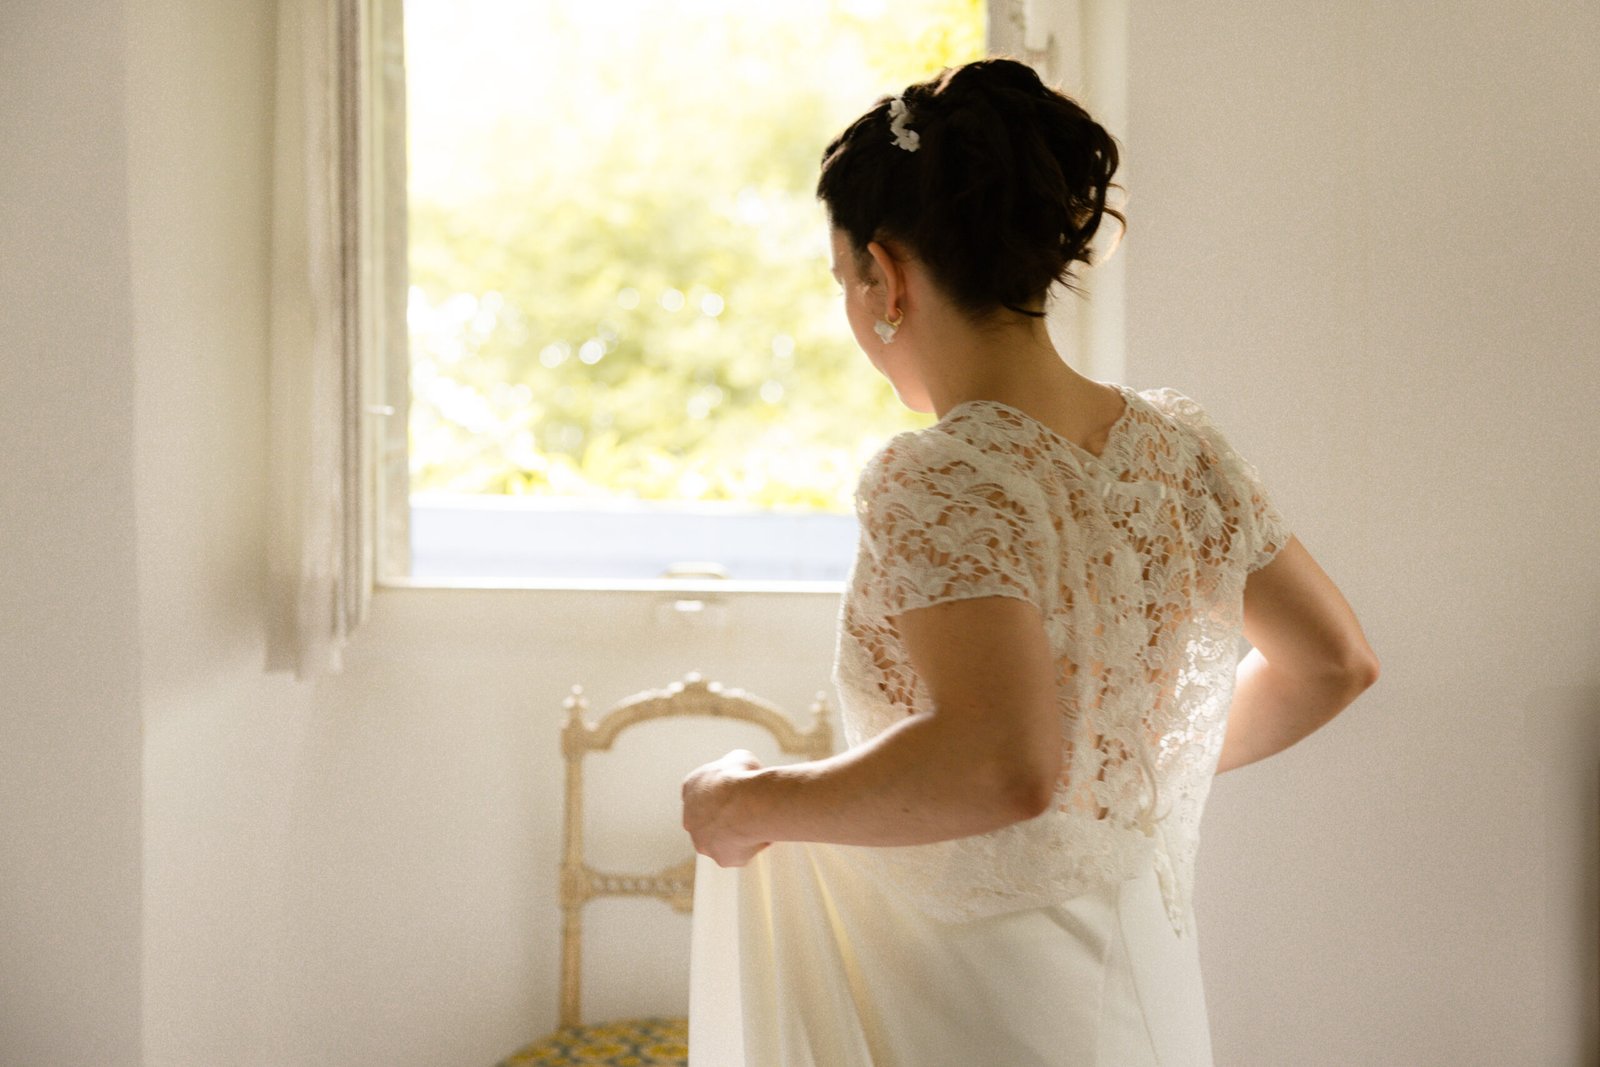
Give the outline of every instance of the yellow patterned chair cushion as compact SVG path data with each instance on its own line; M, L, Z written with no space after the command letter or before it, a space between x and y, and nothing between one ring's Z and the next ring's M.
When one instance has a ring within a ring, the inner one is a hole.
M687 1019L652 1017L560 1028L547 1038L518 1050L496 1067L687 1067Z

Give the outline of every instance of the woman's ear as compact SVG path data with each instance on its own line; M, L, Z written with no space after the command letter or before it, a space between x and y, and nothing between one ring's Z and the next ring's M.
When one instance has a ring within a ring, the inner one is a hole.
M906 281L905 272L900 261L885 244L876 241L872 241L867 244L867 249L885 286L885 318L894 319L902 312L906 293Z

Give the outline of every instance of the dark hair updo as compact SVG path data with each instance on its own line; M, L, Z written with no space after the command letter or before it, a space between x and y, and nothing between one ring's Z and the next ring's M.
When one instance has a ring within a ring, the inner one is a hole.
M826 146L817 191L833 226L845 232L859 257L869 242L892 236L910 247L957 305L979 318L1001 307L1035 317L1044 313L1030 309L1058 280L1075 293L1073 262L1091 263L1089 245L1105 214L1113 215L1126 230L1126 217L1106 204L1106 193L1118 164L1117 146L1110 134L1069 97L1044 85L1032 67L1011 59L993 58L945 69L933 78L908 86L902 95L908 114L903 124L918 135L918 148L911 152L897 145L890 124L891 97L885 96Z

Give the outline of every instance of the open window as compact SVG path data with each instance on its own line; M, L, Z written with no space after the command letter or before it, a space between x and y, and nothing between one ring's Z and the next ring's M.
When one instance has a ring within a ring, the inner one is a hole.
M841 582L856 542L851 495L860 466L887 435L928 422L902 406L852 342L829 270L825 219L813 193L822 146L881 93L986 53L988 16L981 0L836 0L770 5L714 0L684 5L655 0L405 0L409 376L385 373L405 441L391 431L383 533L405 539L385 549L386 578L614 584L666 578Z
M1126 0L817 0L781 5L645 0L307 0L279 28L274 244L271 569L276 600L270 664L316 674L363 619L374 587L428 586L838 592L856 542L851 494L861 464L890 434L928 422L903 406L850 340L827 264L825 221L812 192L822 146L869 102L945 65L997 53L1029 60L1118 131L1124 127ZM1078 369L1106 380L1121 377L1121 265L1115 257L1084 277L1092 300L1057 299L1050 322L1059 348Z

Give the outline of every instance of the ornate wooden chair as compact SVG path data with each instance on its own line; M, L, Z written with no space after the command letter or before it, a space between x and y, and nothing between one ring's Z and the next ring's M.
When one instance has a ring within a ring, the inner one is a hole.
M581 1015L583 909L589 901L602 896L658 896L681 914L692 909L695 856L661 870L641 872L600 871L585 863L583 827L583 760L592 752L611 749L621 731L644 722L671 717L710 717L751 722L771 733L781 751L806 759L825 758L833 753L833 731L827 717L826 694L820 691L811 709L813 718L810 730L802 733L781 709L741 689L727 688L694 672L664 689L643 691L614 705L593 724L585 721L586 702L577 684L563 703L568 713L560 735L566 770L560 898L563 917L560 968L559 1027L554 1033L513 1053L496 1067L685 1067L687 1060L687 1019L680 1017L648 1016L583 1025Z

